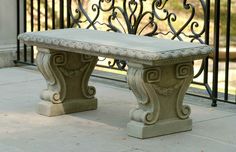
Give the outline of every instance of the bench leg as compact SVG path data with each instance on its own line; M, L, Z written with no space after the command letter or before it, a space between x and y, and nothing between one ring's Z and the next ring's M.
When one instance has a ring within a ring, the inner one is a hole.
M128 82L129 86L133 92L137 99L138 103L138 107L131 110L130 115L131 120L128 124L128 135L139 138L146 138L174 133L178 132L187 131L192 129L192 121L189 117L191 110L189 106L183 104L183 99L186 92L192 80L193 76L193 66L192 62L185 62L187 63L182 63L166 65L154 66L150 66L139 64L133 63L129 63L128 74Z
M94 56L92 56L75 53L51 50L42 48L38 48L39 51L37 55L36 62L39 70L43 75L46 80L47 84L47 89L42 91L40 97L42 101L39 104L36 111L40 114L48 116L55 116L64 114L69 113L85 111L89 110L93 110L97 108L97 100L94 96L96 92L94 87L88 85L89 78L97 62L98 58Z

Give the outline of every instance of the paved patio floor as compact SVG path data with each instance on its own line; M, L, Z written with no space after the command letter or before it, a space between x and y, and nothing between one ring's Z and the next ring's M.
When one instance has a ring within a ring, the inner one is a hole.
M142 140L127 136L126 131L126 125L129 121L128 113L130 108L136 106L135 98L131 91L126 88L118 87L114 85L109 85L100 82L95 79L91 82L97 89L98 109L94 111L83 112L54 117L47 117L39 115L35 112L35 107L39 100L39 96L40 90L46 87L45 82L42 77L37 71L16 67L12 68L8 68L0 69L0 152L236 152L236 105L220 103L217 108L210 108L210 101L200 98L190 96L186 96L185 102L190 105L192 109L193 129L192 131L175 134Z

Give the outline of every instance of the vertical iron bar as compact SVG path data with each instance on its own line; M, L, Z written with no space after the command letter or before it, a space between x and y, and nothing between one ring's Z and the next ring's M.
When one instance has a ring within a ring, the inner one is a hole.
M24 12L24 32L28 31L27 30L27 16L26 12L27 6L27 0L24 0L24 4L23 8ZM24 43L24 62L28 61L27 60L27 47Z
M206 0L206 13L204 18L205 20L205 42L208 46L209 44L209 37L210 31L209 33L210 21L210 0Z
M42 30L41 29L41 0L36 1L38 2L37 5L38 6L37 9L37 18L38 22L37 20L38 27L38 31ZM34 47L31 51L31 63L34 63Z
M64 0L60 0L60 27L61 29L64 28Z
M67 27L68 29L71 25L70 24L71 20L70 22L70 16L69 12L70 2L69 4L70 0L67 0L67 11L66 9L67 13Z
M33 0L31 0L31 5L30 6L31 14L30 12L31 16L30 14L31 18L30 20L31 22L31 31L34 31L34 12L33 14L34 8L33 9L34 5Z
M17 15L16 13L17 17L17 37L16 36L17 40L17 61L21 60L20 59L20 41L17 39L19 38L17 38L20 33L20 4L19 0L17 0Z
M220 0L215 0L215 4L214 25L214 46L215 52L214 50L213 65L213 86L212 93L213 97L212 106L215 107L217 106L218 90L218 70L219 64L218 66L219 58L219 45L220 27Z
M229 55L230 51L229 53L230 49L230 30L231 20L230 22L231 16L231 0L227 0L227 20L226 35L226 59L225 63L226 61L225 66L225 87L224 100L228 100L228 91L229 75Z
M209 31L210 27L210 0L206 0L206 13L204 18L205 20L205 43L209 45L209 39L210 29ZM207 57L204 61L204 84L207 84L208 82L208 63L209 65L208 60L209 58Z
M34 0L31 0L31 31L34 31ZM33 58L34 51L34 48L35 47L31 46L31 62L32 64L34 59ZM38 24L40 20L39 21L39 16L38 19Z
M55 0L52 0L52 29L55 29Z
M48 28L48 0L45 0L45 30L49 29Z
M40 31L41 20L40 19L40 10L41 12L40 8L41 10L40 4L40 0L38 0L38 5L37 3L38 7L37 13L38 19L37 23L38 21L38 31Z

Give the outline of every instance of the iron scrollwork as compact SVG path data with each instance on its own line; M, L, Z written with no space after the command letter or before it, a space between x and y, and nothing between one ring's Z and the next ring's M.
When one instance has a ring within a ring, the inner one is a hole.
M200 43L204 43L205 26L206 22L205 18L206 14L206 5L204 0L199 0L195 1L187 0L178 1L178 9L175 9L172 5L173 0L154 0L150 1L144 0L124 0L120 1L116 0L99 0L95 1L83 0L69 0L70 8L69 6L69 11L72 21L72 27L86 28L89 29L117 32L129 34L149 36L156 37L162 37L169 38L173 40L188 41L192 42L196 41ZM125 69L127 64L126 61L115 59L114 58L113 62L109 61L107 66L113 68L111 67L117 66L121 70ZM200 75L204 68L200 68L199 72L195 75ZM195 14L202 13L200 18ZM183 19L183 14L186 21L179 21ZM204 64L202 61L202 67Z

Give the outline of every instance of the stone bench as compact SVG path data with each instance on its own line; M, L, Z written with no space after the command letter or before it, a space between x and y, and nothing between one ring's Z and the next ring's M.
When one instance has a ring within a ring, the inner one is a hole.
M19 39L29 45L37 46L38 50L36 61L39 70L43 75L47 83L47 89L43 90L40 96L42 100L38 106L38 113L47 116L55 116L64 114L89 110L93 110L97 108L97 98L94 97L97 90L92 86L88 86L88 82L91 74L98 60L98 56L115 58L128 61L128 84L137 99L138 106L130 111L130 117L131 121L128 124L128 135L140 138L145 138L185 131L192 129L192 121L189 117L191 111L189 106L183 104L183 98L193 78L193 60L205 58L211 52L211 48L207 45L182 42L170 40L139 36L116 33L81 29L61 29L49 31L26 33L20 34Z

